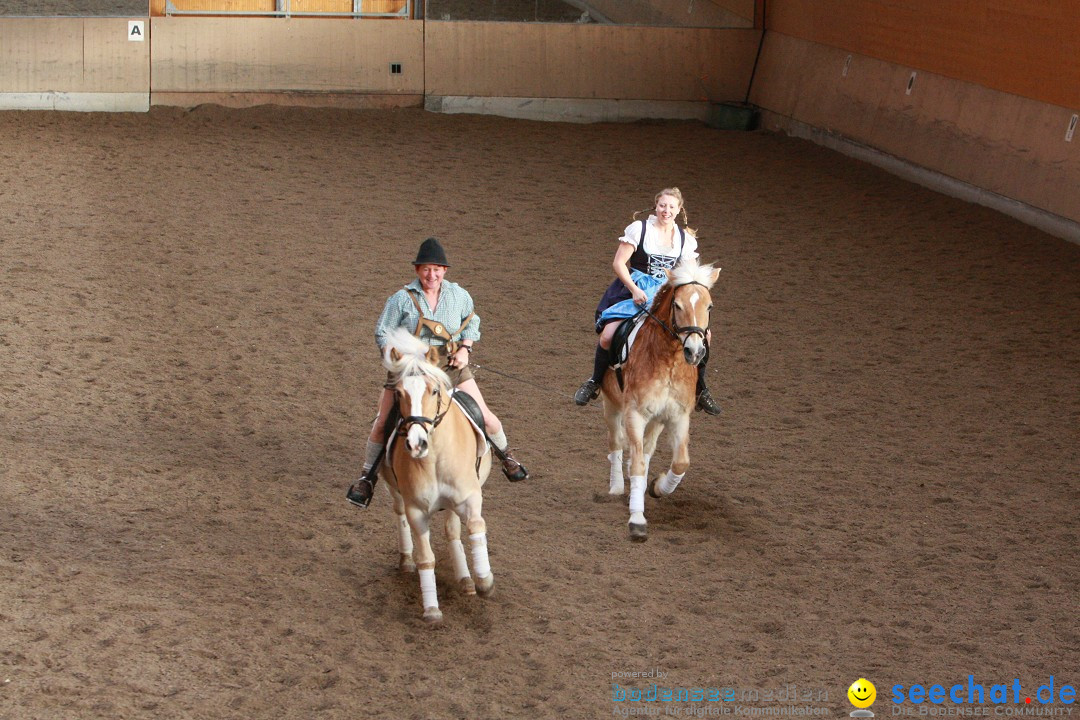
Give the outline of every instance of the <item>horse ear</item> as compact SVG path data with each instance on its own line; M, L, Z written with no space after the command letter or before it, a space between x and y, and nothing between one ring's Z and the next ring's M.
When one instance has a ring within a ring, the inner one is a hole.
M403 356L395 347L390 347L388 355L392 362L396 363L400 361Z
M719 275L721 271L721 267L716 267L713 271L711 276L710 287L718 280Z

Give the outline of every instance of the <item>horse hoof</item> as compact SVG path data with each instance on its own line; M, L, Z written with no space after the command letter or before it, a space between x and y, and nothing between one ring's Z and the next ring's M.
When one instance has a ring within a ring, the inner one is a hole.
M647 526L644 524L630 523L629 526L630 539L634 542L645 542L647 539Z
M484 578L478 578L476 588L479 595L486 598L491 596L494 591L494 576L491 574Z
M655 478L654 480L650 481L647 488L647 491L650 496L654 498L659 499L664 496L656 491L656 486L657 482Z
M461 592L466 595L475 595L477 591L474 581L471 577L464 577L459 580Z
M441 623L443 619L443 615L441 611L438 607L424 608L423 620L430 625L437 625Z
M399 570L403 573L417 573L417 567L412 556L413 555L401 554L399 561Z

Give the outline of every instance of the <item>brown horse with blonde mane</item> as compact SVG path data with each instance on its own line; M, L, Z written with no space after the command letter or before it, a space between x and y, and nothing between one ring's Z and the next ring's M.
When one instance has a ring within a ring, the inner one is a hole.
M394 511L398 517L400 564L402 571L419 571L424 620L432 624L442 621L435 581L435 559L430 540L430 523L435 511L448 510L445 527L455 572L461 589L467 594L490 595L494 581L489 562L481 490L491 469L491 453L485 437L454 398L450 377L427 359L428 346L404 329L391 331L384 355L384 365L390 373L400 416L380 472L392 494ZM462 522L469 533L472 567L470 572L460 534Z
M671 495L689 468L689 420L696 403L695 393L698 365L704 356L712 303L710 291L721 270L689 259L667 272L668 280L658 291L648 315L643 321L622 371L622 387L614 372L606 373L602 386L605 416L609 432L609 494L622 495L625 491L623 468L625 459L630 477L629 528L631 539L638 542L647 540L647 525L644 513L644 499L649 462L661 432L669 427L673 460L666 474L648 485L649 494L655 498Z

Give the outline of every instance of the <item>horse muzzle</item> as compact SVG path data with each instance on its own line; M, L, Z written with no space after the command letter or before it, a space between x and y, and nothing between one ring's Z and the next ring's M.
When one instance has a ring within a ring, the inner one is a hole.
M428 434L425 428L420 425L413 425L409 430L406 439L406 446L412 458L417 459L422 459L428 454L429 448Z
M420 416L408 416L403 422L399 434L404 436L406 447L413 459L423 459L429 452L429 425L433 428L436 422L428 418Z
M687 336L683 343L683 355L686 363L697 366L704 359L706 348L703 338L695 333Z

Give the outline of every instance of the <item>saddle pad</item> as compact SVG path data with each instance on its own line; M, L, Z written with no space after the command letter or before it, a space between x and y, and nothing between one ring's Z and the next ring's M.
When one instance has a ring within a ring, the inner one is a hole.
M483 415L475 399L467 393L458 389L454 389L451 394L451 399L456 402L470 422L477 435L477 457L482 457L488 450L488 439L484 429Z
M628 361L629 352L646 317L645 313L641 313L636 316L622 322L614 334L611 349L611 363L613 368L619 369Z

